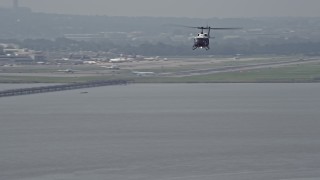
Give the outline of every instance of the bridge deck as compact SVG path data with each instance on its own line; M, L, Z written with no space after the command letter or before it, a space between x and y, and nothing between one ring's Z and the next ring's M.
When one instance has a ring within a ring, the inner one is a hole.
M52 92L70 90L88 88L116 85L124 85L128 83L128 81L126 80L109 80L107 81L98 81L79 83L75 83L59 85L50 86L34 87L30 88L12 89L8 90L0 91L0 98L3 97L15 96L42 93Z

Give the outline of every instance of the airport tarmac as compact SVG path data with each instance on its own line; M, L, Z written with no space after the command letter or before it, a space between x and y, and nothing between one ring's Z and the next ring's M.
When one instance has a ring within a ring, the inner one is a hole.
M112 69L106 68L115 64L116 63L100 63L92 65L75 65L71 67L74 72L64 72L60 69L66 69L70 68L70 65L57 66L55 65L27 66L29 65L12 67L0 67L0 75L5 76L36 77L69 77L73 78L82 77L105 76L111 76L120 75L128 77L135 76L131 71L141 71L154 72L158 76L173 77L177 77L201 75L240 71L244 71L267 68L273 68L303 64L320 62L320 58L313 58L303 59L296 57L251 57L235 58L231 57L227 58L200 58L194 57L192 58L169 58L165 60L149 61L132 61L117 63L116 64L120 69ZM42 70L37 70L37 67Z

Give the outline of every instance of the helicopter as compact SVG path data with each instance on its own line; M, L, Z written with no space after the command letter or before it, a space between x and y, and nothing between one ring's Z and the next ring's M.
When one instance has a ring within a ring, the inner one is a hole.
M203 27L193 27L185 26L183 27L199 29L201 30L200 34L199 32L195 38L194 36L194 44L192 48L194 50L198 48L202 49L203 48L207 50L211 49L210 48L210 43L209 39L213 38L215 37L211 37L210 34L211 30L233 30L242 29L240 28L214 28L209 26ZM204 30L208 30L207 31L205 34Z

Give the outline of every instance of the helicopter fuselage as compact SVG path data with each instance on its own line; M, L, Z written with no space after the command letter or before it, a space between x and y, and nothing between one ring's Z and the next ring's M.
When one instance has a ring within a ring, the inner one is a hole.
M193 50L194 50L198 48L206 48L204 49L209 50L210 48L209 43L210 45L209 39L215 37L211 37L210 34L211 30L231 30L242 29L240 28L214 28L209 26L203 27L192 27L186 26L184 27L199 29L202 31L198 33L196 37L194 37L194 41ZM207 30L207 32L204 32L204 30Z
M209 35L206 33L199 33L194 39L194 41L193 50L199 48L205 48L207 51L209 48Z

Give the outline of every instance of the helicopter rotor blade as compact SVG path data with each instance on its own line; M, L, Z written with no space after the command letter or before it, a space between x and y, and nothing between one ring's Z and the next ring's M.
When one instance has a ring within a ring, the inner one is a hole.
M234 30L243 29L241 28L213 28L209 27L208 29L217 30Z
M209 26L189 26L181 25L173 24L169 24L169 26L174 26L178 27L191 28L203 30L209 30L207 29L214 30L238 30L243 28L235 27L231 27L223 28L225 27L220 28L216 28Z
M210 29L211 30L238 30L243 28L234 27L230 28L216 28L208 26L206 27L201 27L187 26L180 26L183 27L190 28L201 29L206 30Z
M178 27L191 28L199 28L197 27L188 26L177 24L165 24L164 26L174 27Z
M167 24L167 26L171 26L180 27L188 28L201 29L208 29L208 27L194 26L188 26L176 24Z

